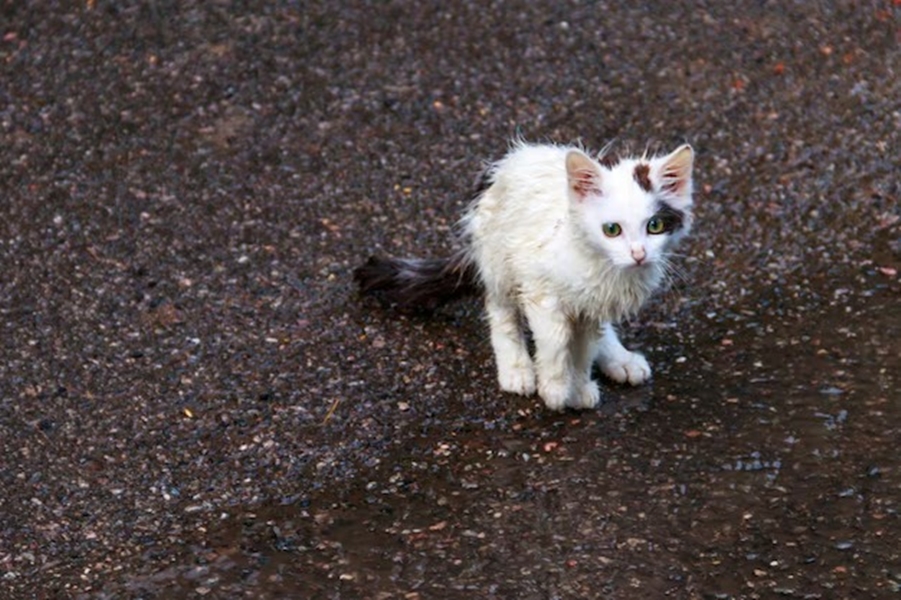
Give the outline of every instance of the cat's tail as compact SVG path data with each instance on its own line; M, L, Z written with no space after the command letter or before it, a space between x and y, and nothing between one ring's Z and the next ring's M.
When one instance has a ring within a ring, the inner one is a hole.
M476 268L465 252L461 251L449 257L441 259L410 259L372 256L365 264L354 270L354 279L358 283L361 293L374 295L389 304L408 310L432 310L453 300L478 293L481 289Z

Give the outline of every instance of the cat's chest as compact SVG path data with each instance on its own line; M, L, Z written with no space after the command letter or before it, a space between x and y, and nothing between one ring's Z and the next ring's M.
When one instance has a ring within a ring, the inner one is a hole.
M555 276L554 294L559 300L561 309L570 315L608 321L619 321L637 312L653 291L658 278L653 268L636 269L631 272L620 271L603 264L587 264L582 261L572 260L568 262L562 262Z

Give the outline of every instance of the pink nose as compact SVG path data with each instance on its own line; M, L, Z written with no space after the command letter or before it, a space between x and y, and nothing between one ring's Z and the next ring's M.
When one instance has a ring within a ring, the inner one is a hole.
M642 264L646 257L646 253L643 247L638 248L633 248L631 251L631 255L635 261L638 265Z

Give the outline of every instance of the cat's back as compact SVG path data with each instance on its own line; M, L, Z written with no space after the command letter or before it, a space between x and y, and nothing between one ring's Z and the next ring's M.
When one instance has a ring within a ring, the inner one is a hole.
M565 162L568 148L563 146L519 142L511 148L507 155L492 166L489 187L478 201L475 210L482 215L482 223L491 227L498 226L507 228L517 222L555 218L556 212L566 206L565 200L567 183ZM511 218L514 223L506 223Z
M514 257L528 257L532 260L545 251L558 230L558 226L568 213L566 162L566 156L571 148L564 146L520 142L513 146L506 156L492 166L489 186L472 205L462 221L464 232L470 237L473 253L484 271L492 262L509 263L518 261Z
M506 156L494 166L494 183L508 188L539 189L544 192L552 192L561 193L565 191L566 177L565 160L570 147L546 144L532 144L521 142L513 146Z

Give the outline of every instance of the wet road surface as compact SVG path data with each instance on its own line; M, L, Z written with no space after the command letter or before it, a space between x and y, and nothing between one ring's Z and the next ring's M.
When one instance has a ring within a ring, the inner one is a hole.
M901 182L901 9L893 2L688 3L364 3L97 2L0 3L0 341L0 591L8 598L784 598L896 597L901 587L901 395L898 391L901 362ZM697 149L697 223L673 284L623 333L656 368L652 383L636 389L601 383L605 402L596 412L550 414L539 401L499 394L477 300L459 302L430 317L398 315L355 296L349 272L372 252L436 256L452 249L452 230L484 160L500 157L514 134L537 140L670 146L688 139Z

